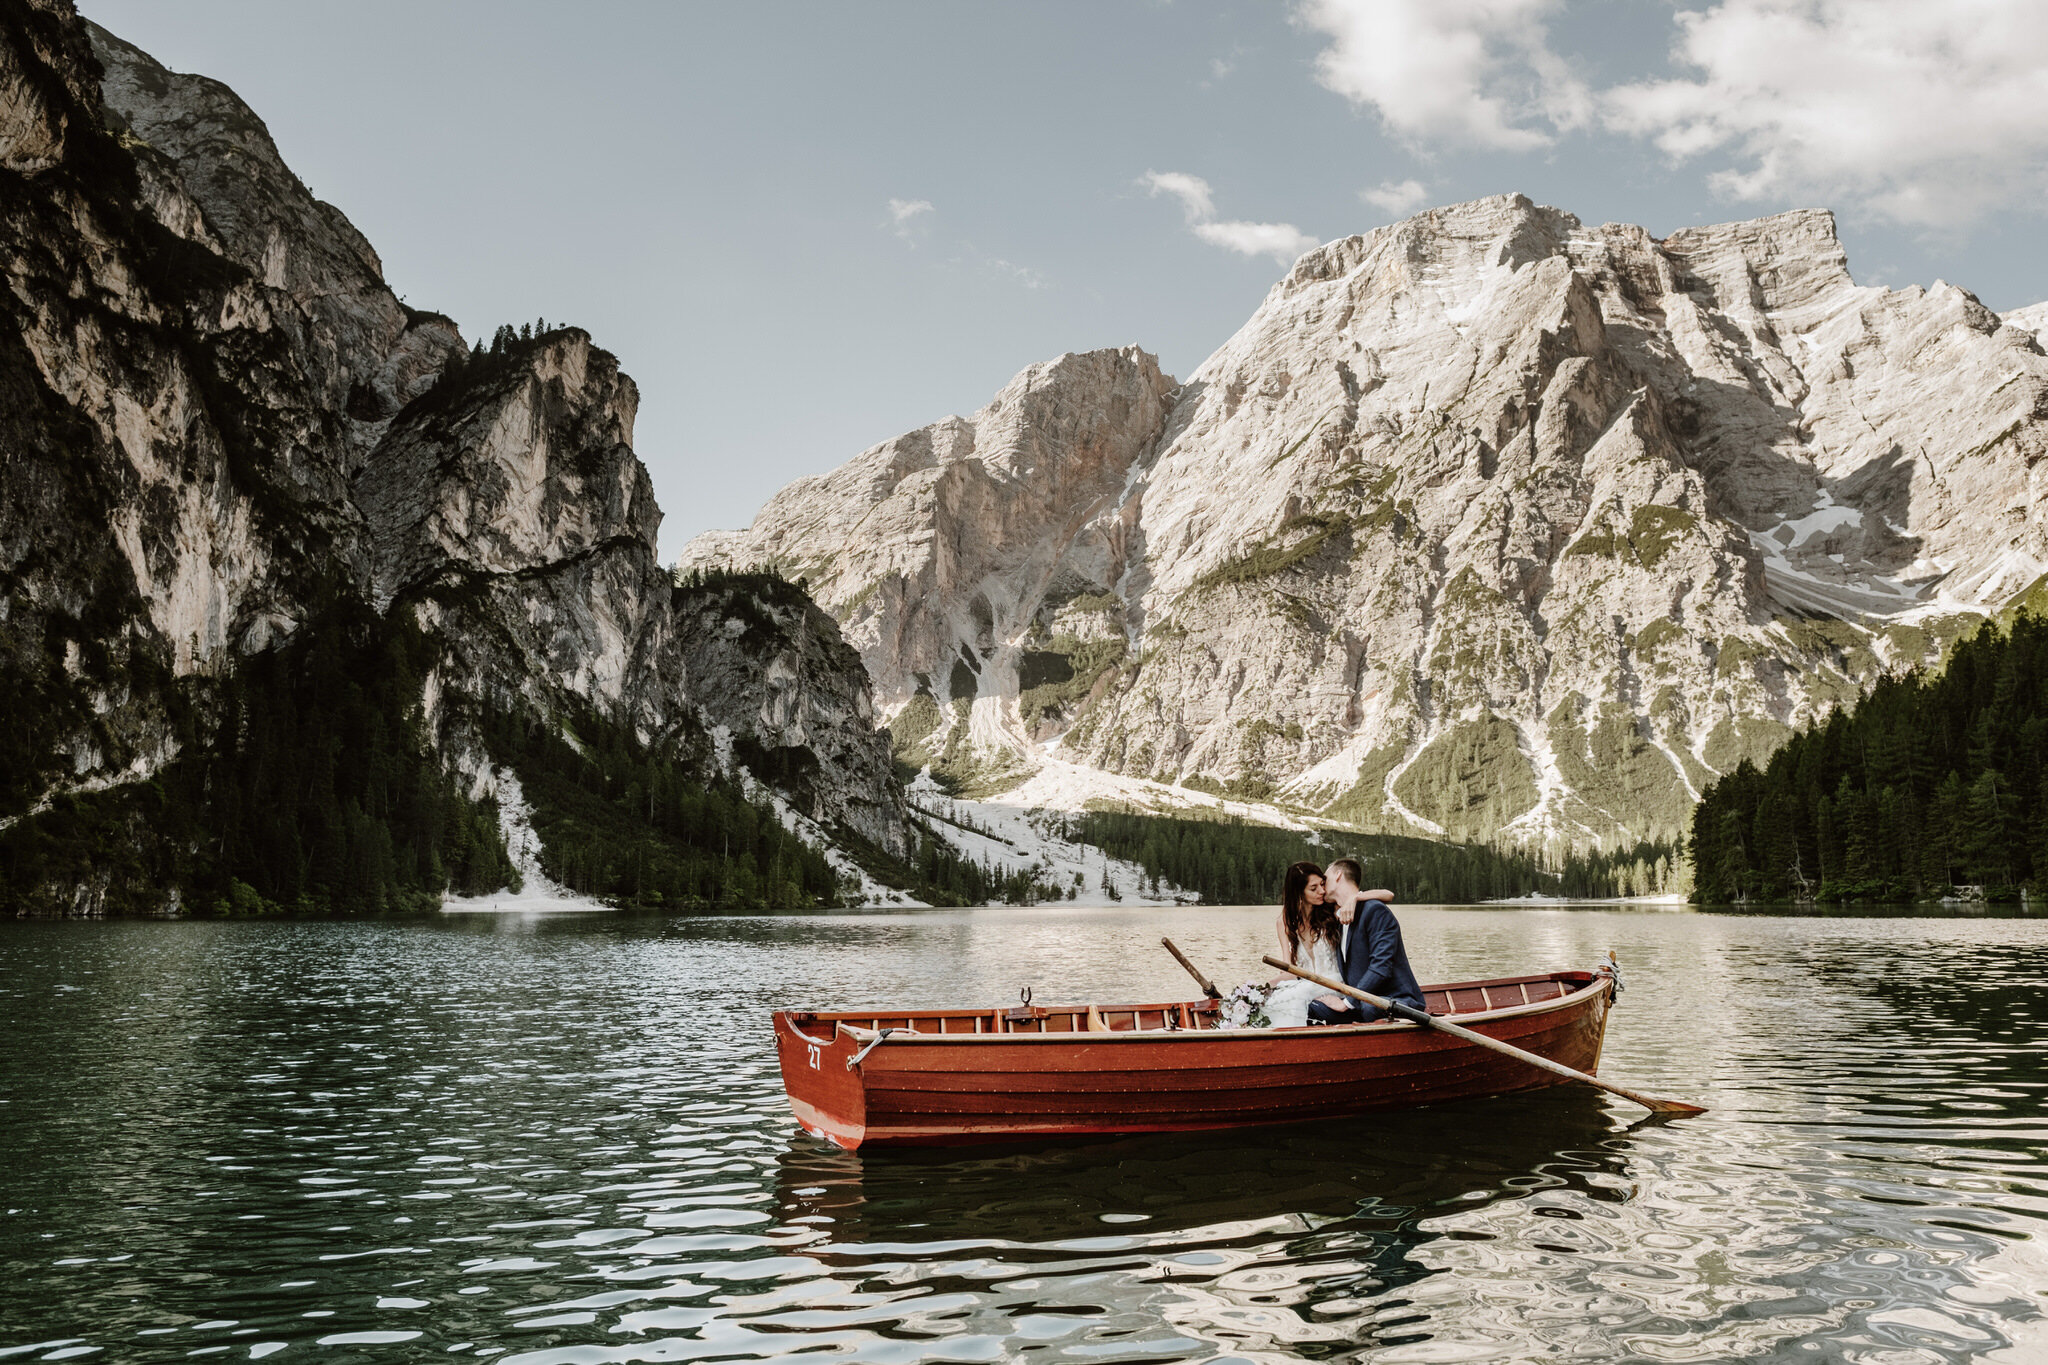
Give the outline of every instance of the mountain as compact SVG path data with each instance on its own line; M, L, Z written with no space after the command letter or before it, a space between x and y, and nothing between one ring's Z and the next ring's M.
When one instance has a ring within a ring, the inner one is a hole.
M795 588L756 575L677 582L655 557L660 511L631 443L638 392L615 359L577 327L523 329L473 353L452 321L397 299L369 242L285 166L260 119L221 83L178 73L76 16L67 0L0 0L0 236L10 287L0 293L0 453L9 497L0 509L0 679L12 721L0 748L0 906L20 912L119 913L231 906L374 909L421 903L444 889L488 891L513 876L502 827L515 810L582 842L544 847L538 867L579 890L649 899L813 900L854 871L833 842L884 862L911 852L913 835L863 669L832 621Z
M1099 775L1119 793L1221 792L1382 831L1582 849L1683 837L1698 792L1745 758L1764 760L1796 727L1854 700L1882 674L1927 660L1984 614L2029 592L2048 568L2048 524L2034 467L2048 448L2048 369L2039 307L2002 318L1953 285L1893 290L1855 284L1829 213L1806 211L1654 237L1639 226L1596 226L1513 194L1437 210L1306 253L1238 333L1179 385L1136 348L1065 356L1022 372L982 411L909 433L776 494L747 530L706 533L687 547L685 564L774 564L803 577L865 660L900 753L969 792L1037 800L1052 779L1071 798Z

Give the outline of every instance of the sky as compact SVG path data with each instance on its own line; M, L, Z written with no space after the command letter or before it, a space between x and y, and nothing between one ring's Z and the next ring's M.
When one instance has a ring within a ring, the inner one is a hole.
M1857 281L1899 287L1948 279L2002 311L2048 298L2048 4L2029 0L1526 0L893 0L697 3L357 0L343 7L248 0L80 0L80 10L169 65L226 81L266 122L289 165L368 236L406 301L453 316L471 338L534 317L586 327L640 385L636 444L664 509L663 558L703 529L745 525L774 490L900 433L983 405L1017 370L1067 351L1137 344L1184 377L1243 323L1300 250L1439 205L1515 190L1592 222L1639 222L1654 233L1811 206L1835 209Z

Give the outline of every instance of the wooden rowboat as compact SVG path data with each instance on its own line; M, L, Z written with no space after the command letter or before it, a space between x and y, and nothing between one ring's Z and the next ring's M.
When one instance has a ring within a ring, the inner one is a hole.
M808 1132L849 1151L866 1146L935 1146L1065 1136L1208 1130L1301 1122L1529 1090L1563 1082L1529 1064L1406 1021L1290 1029L1220 1028L1216 1002L1204 999L1161 1004L887 1012L778 1011L773 1015L779 1063L795 1117ZM1461 1025L1587 1073L1596 1072L1616 983L1605 968L1428 987L1424 1007Z

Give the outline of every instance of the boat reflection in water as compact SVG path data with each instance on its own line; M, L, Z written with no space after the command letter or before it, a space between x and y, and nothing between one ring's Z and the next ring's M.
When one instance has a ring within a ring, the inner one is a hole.
M1143 1136L1032 1150L960 1149L848 1153L799 1133L779 1159L775 1185L781 1222L813 1227L823 1236L804 1250L848 1290L874 1292L901 1281L907 1263L918 1265L917 1283L945 1279L984 1308L1025 1320L1043 1316L1047 1334L1074 1347L1171 1324L1186 1337L1144 1343L1165 1353L1228 1346L1252 1352L1315 1347L1324 1352L1428 1340L1430 1312L1418 1305L1413 1288L1511 1229L1559 1229L1551 1250L1570 1251L1569 1222L1511 1217L1485 1232L1483 1211L1503 1201L1545 1201L1553 1193L1618 1204L1630 1199L1630 1133L1591 1090L1567 1087L1499 1100L1279 1129ZM1554 1217L1583 1217L1559 1205Z

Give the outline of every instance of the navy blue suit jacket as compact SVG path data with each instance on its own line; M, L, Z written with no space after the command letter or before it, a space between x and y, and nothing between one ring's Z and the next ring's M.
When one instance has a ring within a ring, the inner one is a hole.
M1409 964L1398 922L1384 901L1370 900L1361 903L1348 932L1344 980L1352 987L1422 1009L1424 1002L1421 988ZM1357 1001L1353 1003L1365 1019L1380 1018L1380 1012Z

